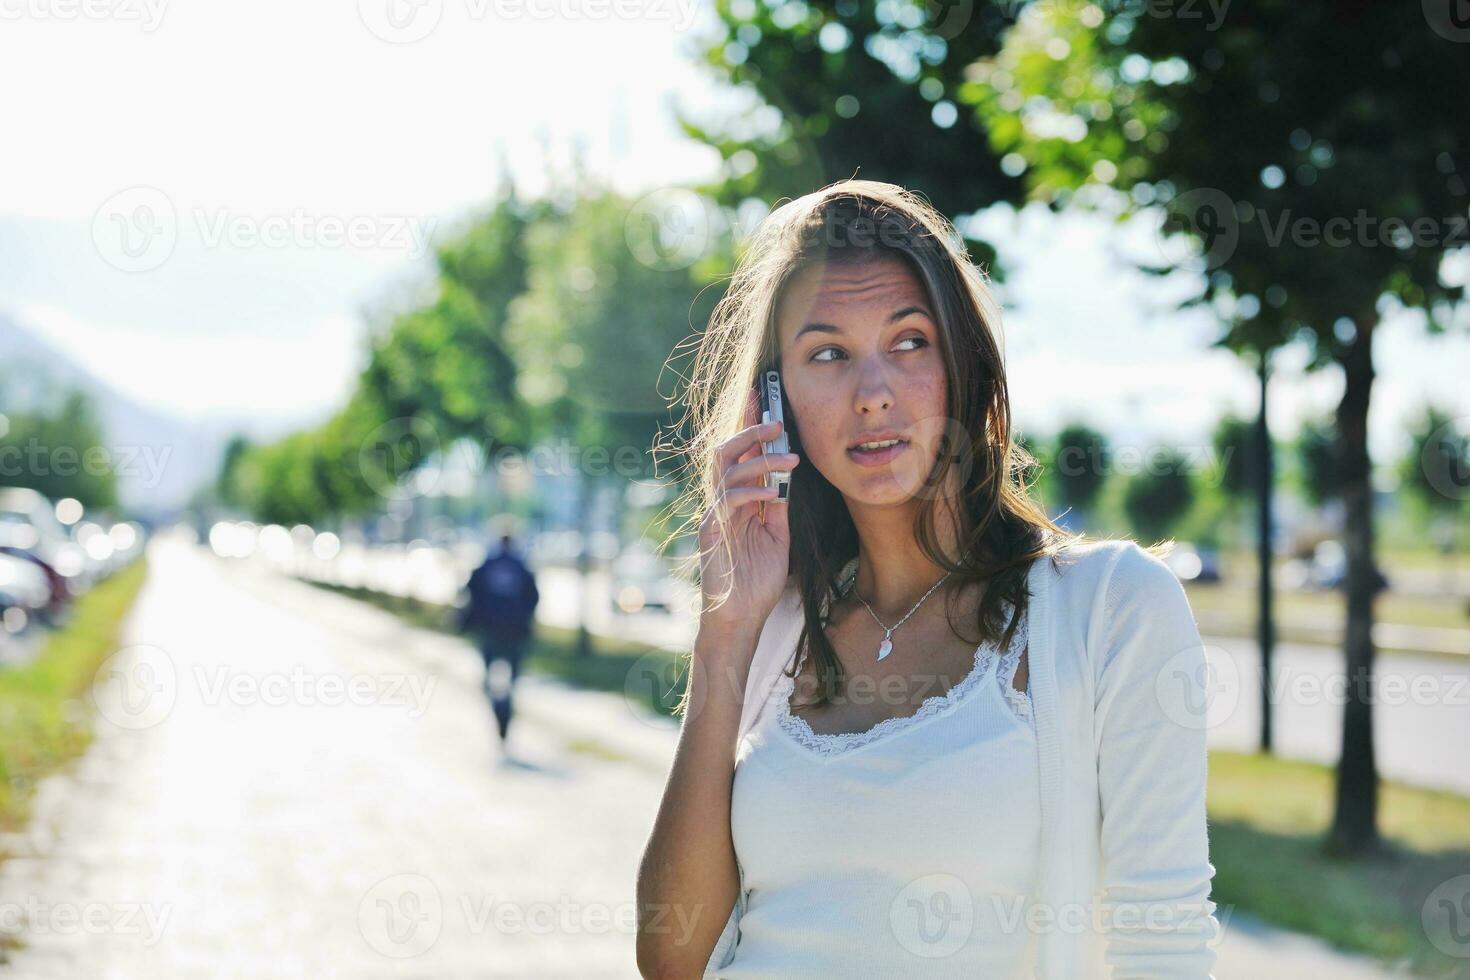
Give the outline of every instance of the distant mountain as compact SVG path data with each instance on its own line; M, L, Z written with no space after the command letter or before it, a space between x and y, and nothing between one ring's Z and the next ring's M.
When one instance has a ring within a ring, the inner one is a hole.
M200 485L213 479L226 441L235 431L252 429L248 423L236 424L229 420L196 422L179 419L141 405L122 394L12 318L0 312L0 381L5 399L0 411L32 409L47 402L58 390L79 389L92 398L104 428L106 443L117 471L120 503L136 513L161 516L184 504Z

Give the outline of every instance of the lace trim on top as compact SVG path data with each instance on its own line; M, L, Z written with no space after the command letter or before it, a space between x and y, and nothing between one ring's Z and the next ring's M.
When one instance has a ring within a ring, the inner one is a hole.
M777 706L777 720L781 728L802 745L822 754L831 754L868 744L886 735L952 710L989 675L1001 685L1006 702L1020 718L1030 724L1033 719L1029 691L1018 691L1013 686L1021 655L1027 648L1027 621L1023 614L1008 650L1002 654L993 642L982 643L975 651L973 667L961 681L942 694L926 698L914 714L885 719L866 731L854 733L816 733L802 717L791 711L790 696L794 689L794 678L782 673L781 692ZM992 663L998 668L992 674Z

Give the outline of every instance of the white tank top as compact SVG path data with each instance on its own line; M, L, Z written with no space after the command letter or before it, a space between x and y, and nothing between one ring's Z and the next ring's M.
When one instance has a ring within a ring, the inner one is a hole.
M1028 693L1014 690L1013 680L1026 640L1024 617L1007 652L987 642L976 649L973 670L947 693L927 698L913 716L885 720L864 733L819 735L789 709L794 680L781 676L776 695L738 746L731 809L733 839L748 895L732 960L713 974L721 978L1031 977L1035 966L1036 939L1025 912L1036 895L1040 831L1037 747Z

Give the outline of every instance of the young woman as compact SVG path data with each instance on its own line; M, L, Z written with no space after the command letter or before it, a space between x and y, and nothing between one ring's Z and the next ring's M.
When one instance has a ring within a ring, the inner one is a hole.
M644 977L1209 978L1217 932L1207 848L1204 649L1183 589L1153 548L1066 536L1029 497L1023 475L1034 462L1013 440L996 304L950 223L914 194L890 184L851 179L785 204L763 223L703 337L689 398L704 603L676 756L639 874L638 962ZM759 423L754 383L770 367L780 371L792 454L762 452L781 426ZM764 484L774 471L790 473L789 501Z

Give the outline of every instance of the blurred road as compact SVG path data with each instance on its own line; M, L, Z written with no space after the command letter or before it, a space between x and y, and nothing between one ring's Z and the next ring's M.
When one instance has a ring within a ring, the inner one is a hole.
M21 943L0 973L24 978L287 977L635 977L632 932L635 872L677 740L677 724L644 713L616 695L568 689L548 679L527 676L518 695L510 765L499 757L476 654L458 640L412 628L376 608L279 576L259 564L220 561L191 546L159 538L150 548L151 577L125 630L128 647L98 682L99 738L73 771L43 783L29 833L0 842L13 857L0 866L0 904ZM1353 979L1387 975L1368 964L1223 910L1218 980L1317 974Z
M412 629L368 606L164 540L150 551L151 576L125 631L133 659L106 710L97 741L73 773L44 782L30 833L2 843L13 857L0 866L0 896L24 947L12 953L8 974L24 978L327 977L636 977L631 929L637 860L655 813L661 781L646 769L568 750L563 741L529 725L511 728L511 753L525 765L499 765L492 718L479 687L484 670L469 646ZM97 692L105 705L113 681Z
M1470 658L1397 654L1375 656L1373 685L1375 758L1381 778L1470 795L1470 766L1465 765L1464 748L1470 741ZM1275 753L1282 757L1335 765L1340 754L1346 678L1342 650L1309 644L1277 643L1273 666ZM1261 710L1259 646L1256 641L1205 636L1215 694L1208 710L1210 747L1253 751L1259 746Z

